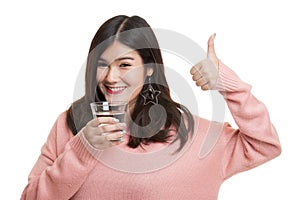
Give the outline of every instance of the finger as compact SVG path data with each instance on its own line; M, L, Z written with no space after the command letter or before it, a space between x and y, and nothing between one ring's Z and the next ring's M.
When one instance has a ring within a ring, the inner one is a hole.
M91 120L91 121L86 124L93 127L98 127L99 125L103 123L107 124L111 124L118 123L119 121L118 119L111 117L97 117L99 118L95 118Z
M209 37L207 51L207 56L208 58L212 58L215 59L216 57L216 55L214 45L214 40L216 36L215 32L214 34Z
M201 89L205 91L205 90L209 90L210 88L209 83L207 83L203 85L202 84Z
M198 71L196 67L195 66L191 68L190 73L191 74L193 75L194 74Z
M125 133L126 132L120 131L119 132L106 135L106 140L111 141L122 141L123 139L123 137Z
M114 124L103 124L103 126L99 126L100 133L111 132L122 130L126 127L126 124L124 123L118 123Z
M119 139L121 140L110 141L110 147L118 145L124 142L124 140L123 139Z
M203 75L199 72L197 73L195 73L192 77L193 80L196 81L203 77Z
M115 118L111 117L99 117L97 118L100 124L114 124L119 122L119 120Z
M96 127L97 127L101 124L100 123L98 119L99 118L95 118L93 119L87 123L87 126Z
M201 71L202 70L202 66L201 62L197 64L191 68L190 73L191 75L195 75L194 74Z
M208 83L208 82L205 77L203 77L201 78L196 81L196 85L201 87Z
M110 147L118 145L124 142L124 140L125 139L121 138L118 140L113 140L109 141L110 145Z
M94 137L93 139L94 143L93 141L93 146L98 149L102 150L113 146L116 144L111 142L112 141L107 140L106 135L100 135L102 136Z

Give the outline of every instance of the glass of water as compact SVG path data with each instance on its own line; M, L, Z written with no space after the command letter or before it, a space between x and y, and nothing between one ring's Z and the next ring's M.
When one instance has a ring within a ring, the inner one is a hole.
M92 112L94 118L101 117L113 117L119 120L120 123L125 123L125 115L127 108L127 102L118 101L112 102L103 101L99 102L94 102L90 103L90 105ZM123 141L123 137L111 140L112 141ZM101 124L98 126L102 126L106 124Z
M93 102L90 104L92 112L94 118L99 117L113 117L117 119L122 123L126 122L125 121L125 115L127 107L127 102L120 101L110 102L105 101L101 101L99 102Z

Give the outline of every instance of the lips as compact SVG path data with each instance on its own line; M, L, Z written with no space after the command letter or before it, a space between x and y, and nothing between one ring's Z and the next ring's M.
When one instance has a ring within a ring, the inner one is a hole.
M115 87L113 87L105 86L106 89L108 94L115 95L120 94L127 88L125 86Z

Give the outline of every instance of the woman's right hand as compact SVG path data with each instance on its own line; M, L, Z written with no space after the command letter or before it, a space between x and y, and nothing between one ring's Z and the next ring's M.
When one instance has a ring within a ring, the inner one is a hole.
M116 118L110 117L99 117L93 119L87 123L83 130L83 133L85 137L92 146L97 149L102 150L112 146L117 145L123 142L123 138L122 138L125 133L124 129L126 125L125 123L119 123L119 122Z

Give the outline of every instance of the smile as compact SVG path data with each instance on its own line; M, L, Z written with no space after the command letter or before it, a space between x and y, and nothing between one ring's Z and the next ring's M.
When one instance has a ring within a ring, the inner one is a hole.
M120 94L127 88L125 86L121 87L111 87L105 86L108 94L112 94L115 95Z

